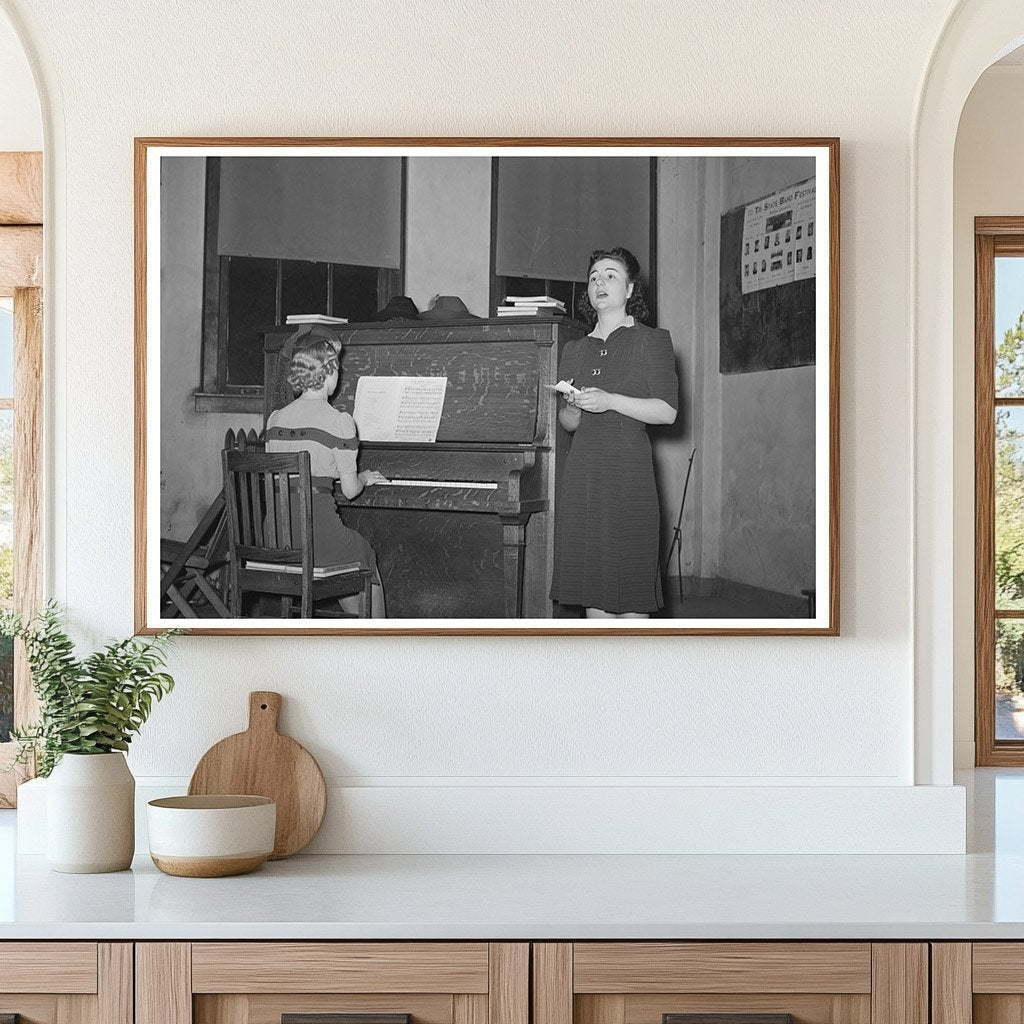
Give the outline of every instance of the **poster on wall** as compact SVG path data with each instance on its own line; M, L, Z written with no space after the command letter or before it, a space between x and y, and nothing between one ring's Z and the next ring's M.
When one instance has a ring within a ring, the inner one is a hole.
M746 294L815 276L815 180L808 179L747 204L744 212L742 240L742 293Z
M838 140L370 140L149 138L136 140L137 631L147 633L174 626L198 633L587 635L838 634L836 342L831 325L837 322ZM729 349L708 296L717 293L746 331L747 303L799 287L799 331L754 332L761 341ZM732 374L791 364L811 367L798 377L758 374L738 407L709 374L693 374L693 326L703 316L701 363ZM728 243L718 253L700 243L720 223ZM700 209L698 231L681 212ZM818 245L829 273L816 276Z

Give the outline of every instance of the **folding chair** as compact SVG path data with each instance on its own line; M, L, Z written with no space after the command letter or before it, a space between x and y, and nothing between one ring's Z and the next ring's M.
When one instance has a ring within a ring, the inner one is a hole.
M175 612L186 618L199 618L196 598L197 592L219 617L232 617L227 604L227 567L228 545L224 495L222 489L201 518L196 528L185 542L161 537L161 576L160 603L169 617L175 617ZM227 429L224 440L224 449L258 452L264 449L263 435L252 429Z

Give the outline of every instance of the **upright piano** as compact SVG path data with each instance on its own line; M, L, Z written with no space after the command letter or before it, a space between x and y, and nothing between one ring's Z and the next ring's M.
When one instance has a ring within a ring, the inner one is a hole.
M557 428L556 394L544 386L555 382L559 356L564 343L587 332L587 326L571 320L530 317L440 323L412 322L340 325L337 332L344 343L340 383L331 403L351 413L360 376L446 376L448 383L437 439L434 443L360 442L359 468L378 470L392 483L368 487L352 502L335 492L345 522L365 536L376 550L390 618L545 618L554 614L549 595L553 549L553 517L557 465L568 436ZM265 416L294 399L279 355L293 328L277 327L265 331Z

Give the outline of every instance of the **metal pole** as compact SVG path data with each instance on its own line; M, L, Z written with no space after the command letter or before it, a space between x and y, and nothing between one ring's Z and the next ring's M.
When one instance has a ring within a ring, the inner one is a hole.
M678 587L680 602L683 598L682 575L682 549L681 526L692 468L697 449L694 447L689 458L683 492L676 523L673 529L673 539L666 558L663 574L667 574L674 550L676 557Z

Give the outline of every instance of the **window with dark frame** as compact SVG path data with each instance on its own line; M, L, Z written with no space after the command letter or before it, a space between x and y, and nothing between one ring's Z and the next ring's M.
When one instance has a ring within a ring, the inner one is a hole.
M263 329L284 324L288 315L320 313L360 323L403 291L405 161L403 157L267 158L211 157L207 158L203 317L203 349L200 384L195 393L196 411L259 412L263 401ZM306 257L349 252L353 261ZM340 173L319 175L327 184L309 178L310 173L336 169ZM359 170L346 191L345 171ZM281 210L277 221L268 211ZM348 211L349 223L338 224ZM383 165L387 173L373 173Z

